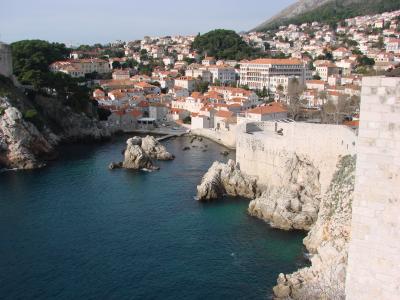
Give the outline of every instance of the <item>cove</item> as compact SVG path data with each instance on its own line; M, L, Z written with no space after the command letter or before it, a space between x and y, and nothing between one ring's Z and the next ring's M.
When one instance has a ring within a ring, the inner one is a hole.
M115 137L111 142L99 145L82 145L64 146L60 159L49 164L47 168L32 171L0 173L0 294L2 299L219 299L264 299L268 297L279 273L291 273L304 265L302 239L306 234L272 229L264 222L249 216L247 212L248 201L243 199L222 199L214 203L203 204L194 200L197 185L214 160L226 161L235 155L224 157L219 154L226 148L205 140L208 149L205 153L199 148L182 151L185 146L190 145L190 138L184 137L163 142L169 151L177 156L175 161L156 163L162 170L151 173L107 169L108 163L122 159L121 151L125 146L126 137Z

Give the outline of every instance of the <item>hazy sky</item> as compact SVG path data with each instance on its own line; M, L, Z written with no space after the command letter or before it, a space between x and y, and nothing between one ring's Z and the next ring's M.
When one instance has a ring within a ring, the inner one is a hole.
M117 41L117 39L126 40L140 39L145 35L155 35L192 34L203 33L216 28L232 29L238 31L242 31L251 29L290 4L296 0L248 0L244 1L226 0L212 0L190 1L176 0L168 1L154 0L150 1L124 0L107 1L101 0L0 0L0 41L11 42L23 39L32 39L36 38L73 44Z

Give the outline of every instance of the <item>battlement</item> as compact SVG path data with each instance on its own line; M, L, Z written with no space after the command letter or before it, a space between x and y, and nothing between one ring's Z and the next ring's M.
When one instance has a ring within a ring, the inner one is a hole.
M12 60L12 56L11 47L8 45L4 43L0 42L0 74L7 77L11 77L13 73Z

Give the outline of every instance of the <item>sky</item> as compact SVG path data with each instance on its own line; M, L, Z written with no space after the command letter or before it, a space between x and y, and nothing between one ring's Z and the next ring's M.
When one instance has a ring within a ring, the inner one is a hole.
M57 42L61 42L71 45L105 43L120 40L126 41L140 39L145 35L156 36L205 33L210 30L219 28L236 30L237 32L250 30L289 5L295 2L295 0L247 0L243 1L231 0L208 0L194 1L174 0L168 1L154 0L150 1L126 0L111 1L106 0L0 0L0 40L8 43L24 39L42 39Z

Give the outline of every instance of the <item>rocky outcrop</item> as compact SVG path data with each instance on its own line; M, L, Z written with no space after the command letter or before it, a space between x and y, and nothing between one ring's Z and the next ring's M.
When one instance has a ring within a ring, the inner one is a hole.
M280 274L277 282L277 286L273 289L276 299L345 299L344 289L351 221L351 209L353 197L355 174L355 157L347 156L341 159L339 163L327 193L322 198L317 220L307 236L304 240L304 243L311 256L311 266L288 275Z
M141 147L146 154L151 158L157 160L172 160L175 158L172 154L168 152L165 146L164 146L159 142L152 136L147 136L141 140Z
M124 168L137 170L148 169L154 169L154 167L150 157L141 147L142 140L139 138L132 138L127 140L127 147L124 153L124 160L122 166Z
M122 167L124 168L138 170L156 170L160 168L154 166L152 160L173 160L174 156L168 152L166 148L158 142L155 138L151 136L146 136L145 138L137 137L137 136L127 140L127 147L124 153L124 161L121 163L116 163L114 162L109 165L109 169L114 169Z
M57 99L40 96L35 96L35 101L31 101L20 91L11 85L1 82L1 87L11 95L11 98L0 96L0 168L27 169L39 168L45 166L48 159L53 158L56 156L55 147L61 143L75 141L99 140L110 137L110 133L97 119L89 117L83 113L77 113ZM30 117L27 112L31 113Z
M270 223L271 226L286 230L296 229L303 230L310 230L311 226L316 222L320 204L320 198L321 189L319 181L319 170L305 157L293 154L291 158L287 160L284 173L285 175L279 186L268 186L262 196L252 201L249 205L249 213Z
M227 164L218 162L214 162L210 169L208 171L203 177L200 185L197 186L197 199L201 201L208 201L220 198L225 195L234 196L239 196L251 199L257 197L260 193L258 189L256 179L246 175L241 172L239 167L233 160L229 160Z
M86 141L90 140L95 141L102 140L110 137L111 135L110 131L100 123L97 119L88 117L86 114L74 112L69 106L63 104L55 99L41 96L37 96L35 99L35 106L39 109L54 133L64 142L73 141Z
M0 166L19 169L30 169L42 167L45 165L44 159L54 151L52 144L48 142L41 132L31 123L24 120L21 112L16 108L11 106L8 102L3 100L1 103L2 115L0 115Z

